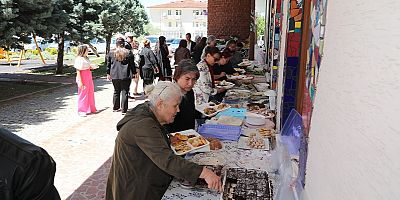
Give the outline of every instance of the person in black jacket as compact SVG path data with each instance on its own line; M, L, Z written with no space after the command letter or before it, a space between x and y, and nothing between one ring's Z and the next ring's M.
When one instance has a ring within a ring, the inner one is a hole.
M107 55L107 79L112 81L114 88L113 107L113 111L121 111L122 106L122 113L125 114L128 108L128 97L129 87L134 74L136 74L136 70L134 60L134 56L131 51L127 50L124 46L125 42L123 38L118 38L116 42L116 49Z
M149 85L152 85L154 81L155 73L159 72L158 60L153 51L151 50L150 45L150 40L146 39L142 42L144 46L139 54L140 54L140 62L144 64L143 65L142 67L140 63L139 66L141 78L143 79L143 88L144 88Z
M195 119L200 118L201 114L195 109L195 102L193 89L192 89L200 75L199 71L196 65L189 59L184 59L178 63L178 65L175 69L173 80L177 83L181 90L184 95L180 103L179 108L180 111L177 114L173 123L165 125L165 126L170 133L191 129L195 129Z
M203 52L203 50L206 46L207 45L206 41L207 43L207 39L206 37L202 37L199 43L197 43L195 47L193 49L192 55L191 55L194 62L195 63L197 64L198 63L201 61L201 57Z
M157 49L157 53L160 63L161 74L160 79L162 81L166 80L171 81L172 71L169 57L170 59L169 51L168 47L166 43L166 39L164 36L160 36L159 39L159 48Z
M192 41L191 38L191 33L186 33L185 38L186 36L187 46L188 50L192 53L194 49L195 45L196 47L196 42Z
M58 192L54 185L54 178L56 170L56 163L48 153L43 149L21 138L7 130L0 128L0 200L61 200Z

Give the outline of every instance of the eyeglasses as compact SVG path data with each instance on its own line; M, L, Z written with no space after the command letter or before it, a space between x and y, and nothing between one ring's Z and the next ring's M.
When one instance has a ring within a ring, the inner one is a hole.
M162 92L169 86L164 86L164 87L160 92L158 96L161 96Z
M220 59L220 57L214 57L213 55L214 61L214 62L218 62Z

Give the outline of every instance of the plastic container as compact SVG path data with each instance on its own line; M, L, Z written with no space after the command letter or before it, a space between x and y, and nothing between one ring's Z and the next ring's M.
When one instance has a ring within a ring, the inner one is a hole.
M202 126L198 127L198 131L202 136L207 137L217 138L223 140L239 141L237 140L239 139L241 132L241 127L239 126L222 125L218 124L203 124Z

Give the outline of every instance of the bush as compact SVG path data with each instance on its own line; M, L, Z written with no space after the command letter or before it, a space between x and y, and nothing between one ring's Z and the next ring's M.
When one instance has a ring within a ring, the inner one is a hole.
M74 55L77 55L78 47L72 47L71 50Z
M25 51L27 52L24 53L28 54L39 55L39 50L34 49L36 50L29 50L31 49Z
M46 48L45 51L49 53L51 55L56 55L58 52L57 48Z

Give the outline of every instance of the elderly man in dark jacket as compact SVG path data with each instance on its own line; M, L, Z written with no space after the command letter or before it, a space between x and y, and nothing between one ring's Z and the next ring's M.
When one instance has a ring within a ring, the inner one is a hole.
M119 131L116 141L110 172L108 179L106 193L106 200L127 200L131 199L140 200L160 200L168 187L174 176L195 183L198 178L203 178L208 184L209 188L220 190L222 189L220 177L215 174L210 170L188 161L181 157L174 154L170 147L170 142L168 136L168 132L162 125L173 122L175 116L179 109L179 105L181 98L181 90L175 83L162 81L154 87L149 96L150 101L139 105L131 111L118 123L117 128Z
M0 200L59 200L60 198L57 190L54 185L54 179L56 168L56 164L49 154L43 149L31 143L4 129L0 128Z

